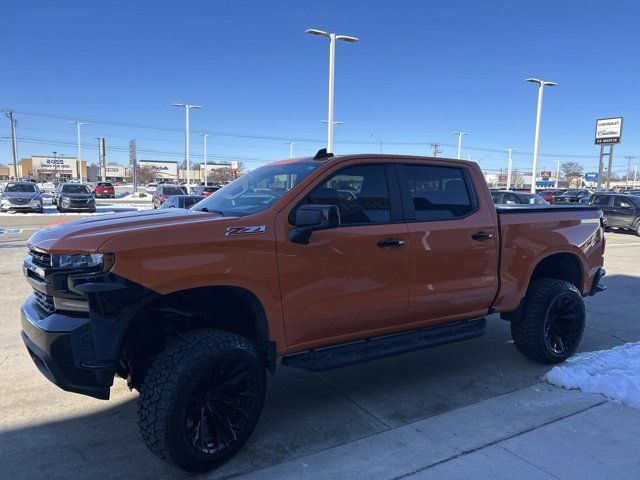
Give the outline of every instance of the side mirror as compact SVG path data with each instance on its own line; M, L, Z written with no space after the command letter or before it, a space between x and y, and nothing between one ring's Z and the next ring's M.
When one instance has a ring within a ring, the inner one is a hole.
M312 231L327 229L336 227L340 225L340 216L337 206L331 205L301 205L296 212L294 227L289 230L289 240L295 243L308 244Z

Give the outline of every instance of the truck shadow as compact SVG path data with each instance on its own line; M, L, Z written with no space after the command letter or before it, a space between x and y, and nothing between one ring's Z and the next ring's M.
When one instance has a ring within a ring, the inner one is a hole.
M549 367L531 362L519 354L512 344L508 323L491 316L485 336L476 339L318 374L278 366L278 373L269 379L267 402L258 428L244 449L234 458L216 471L198 478L227 478L340 445L388 429L533 385L548 371ZM118 379L113 397L118 404L98 403L100 410L95 413L0 432L0 470L5 478L113 478L160 479L195 478L157 460L142 443L136 425L136 394L127 391ZM582 351L610 348L623 341L640 341L640 325L634 319L639 305L640 278L616 275L607 278L609 292L588 299L588 327L581 346ZM48 412L56 408L56 400L72 394L57 392L56 387L34 378L29 388L51 389L51 401L37 407ZM39 413L31 411L28 416L36 419ZM90 398L80 402L98 402Z

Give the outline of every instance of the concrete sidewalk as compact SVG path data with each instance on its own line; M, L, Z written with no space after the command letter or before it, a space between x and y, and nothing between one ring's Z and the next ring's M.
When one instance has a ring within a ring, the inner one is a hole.
M602 396L564 390L542 383L537 385L389 430L352 442L247 474L241 479L355 479L380 480L404 478L413 480L441 478L452 479L511 479L516 478L539 479L640 479L640 411L606 401Z

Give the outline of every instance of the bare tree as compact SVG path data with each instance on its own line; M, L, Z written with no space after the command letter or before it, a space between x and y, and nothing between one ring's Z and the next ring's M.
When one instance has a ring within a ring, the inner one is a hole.
M150 183L155 181L156 176L156 172L151 166L147 165L139 165L137 169L137 180L138 184L145 184ZM132 181L132 170L127 170L126 180L130 182Z
M560 169L562 175L567 181L569 188L575 183L579 184L579 179L582 178L584 169L580 163L576 162L563 162Z
M233 175L230 168L218 168L211 170L207 176L207 182L222 184L229 181L233 180Z

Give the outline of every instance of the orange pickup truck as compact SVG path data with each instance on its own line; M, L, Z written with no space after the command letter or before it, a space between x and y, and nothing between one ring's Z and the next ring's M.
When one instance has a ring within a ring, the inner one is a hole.
M255 427L265 399L266 371L274 373L277 363L309 370L323 370L480 336L485 329L487 314L498 313L510 323L516 349L531 359L550 364L563 361L577 350L586 320L583 297L602 290L604 242L602 212L594 206L495 206L478 165L460 160L389 155L334 156L321 150L315 157L276 162L254 170L186 210L172 209L87 217L36 232L29 241L23 272L34 290L22 307L22 337L34 362L46 377L63 389L107 400L115 374L139 391L139 427L144 441L157 456L188 471L204 471L222 463L242 447Z

